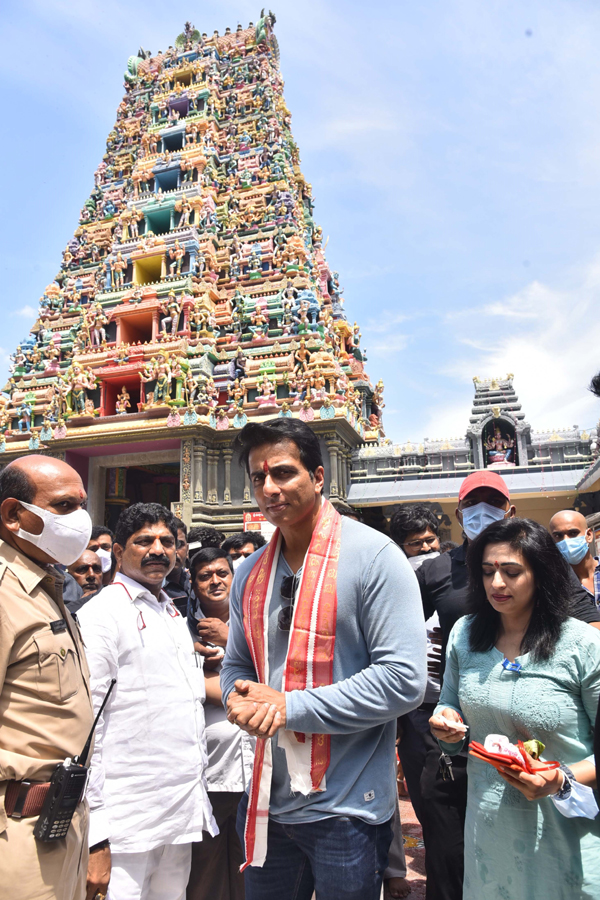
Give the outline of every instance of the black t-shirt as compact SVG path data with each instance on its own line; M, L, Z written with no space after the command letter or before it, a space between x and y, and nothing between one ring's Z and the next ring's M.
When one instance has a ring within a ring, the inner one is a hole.
M416 573L421 591L425 617L427 619L437 611L443 636L442 659L444 667L447 641L451 630L456 621L466 614L466 607L468 591L468 572L466 564L466 552L468 544L466 540L462 545L422 564ZM590 594L583 586L573 571L572 567L568 566L572 591L570 615L587 623L600 622L600 614Z
M187 619L188 600L192 597L191 590L191 582L189 574L183 569L178 576L172 579L172 573L168 576L162 590L170 597L180 614Z

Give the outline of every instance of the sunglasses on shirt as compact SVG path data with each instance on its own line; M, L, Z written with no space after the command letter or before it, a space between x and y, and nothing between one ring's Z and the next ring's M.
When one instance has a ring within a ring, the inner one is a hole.
M278 626L279 630L286 632L290 631L293 615L297 585L299 581L298 572L295 575L283 577L280 588L280 596L282 603L282 608L279 613L278 620Z

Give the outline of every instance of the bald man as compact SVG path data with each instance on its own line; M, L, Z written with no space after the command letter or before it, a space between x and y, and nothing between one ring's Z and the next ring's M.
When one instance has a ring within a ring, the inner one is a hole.
M599 558L592 556L591 549L593 538L593 531L587 524L585 517L580 513L572 509L560 511L554 515L550 521L548 529L559 550L572 567L577 577L583 586L594 599L596 606L600 606L600 570L598 570Z
M11 462L0 474L0 722L0 894L0 900L84 900L86 893L88 818L86 801L79 801L64 839L41 843L33 834L54 771L64 760L81 754L93 721L89 676L79 631L64 604L62 595L63 575L53 564L71 565L87 547L92 523L83 507L86 497L79 474L65 462L36 454ZM95 891L103 889L101 878Z
M97 553L87 548L81 555L67 570L69 574L73 577L82 590L82 597L74 604L67 604L68 608L71 613L76 612L90 597L101 589L103 581L102 564L101 560Z

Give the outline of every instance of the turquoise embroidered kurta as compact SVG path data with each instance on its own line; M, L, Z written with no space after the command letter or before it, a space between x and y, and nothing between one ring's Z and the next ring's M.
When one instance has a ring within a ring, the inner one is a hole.
M470 651L468 643L468 616L459 620L450 633L443 687L437 711L449 706L459 711L470 728L469 739L483 743L488 734L505 734L511 742L535 738L546 744L543 759L557 760L568 765L589 757L593 762L593 729L600 692L600 633L591 626L571 618L567 620L552 658L545 662L535 662L530 653L516 658L523 668L519 674L502 669L503 654L495 648L482 654ZM529 802L517 789L507 784L490 764L471 758L468 762L468 797L465 830L465 874L463 900L534 900L545 897L555 900L597 900L600 896L600 815L593 821L581 818L568 819L561 815L549 798ZM444 749L453 754L463 745L443 743Z

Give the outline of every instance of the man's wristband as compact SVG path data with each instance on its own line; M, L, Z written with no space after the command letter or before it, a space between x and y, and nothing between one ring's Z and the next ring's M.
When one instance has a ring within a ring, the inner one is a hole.
M109 848L110 848L110 841L108 838L97 843L89 848L89 853L92 853Z

